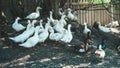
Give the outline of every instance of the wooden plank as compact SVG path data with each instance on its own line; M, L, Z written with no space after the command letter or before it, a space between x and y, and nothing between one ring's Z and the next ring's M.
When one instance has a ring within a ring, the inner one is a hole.
M111 17L107 14L105 9L104 8L101 4L93 4L97 6L93 6L91 5L87 2L86 1L88 0L76 0L78 1L74 0L72 2L68 3L66 3L66 5L69 4L71 6L72 6L73 9L78 9L77 11L78 11L78 23L80 24L84 24L82 23L86 22L90 25L94 25L92 24L96 21L100 21L102 24L103 25L104 25L109 22L111 21ZM81 8L83 8L89 5L90 5L91 6L89 9L85 10L79 10ZM118 15L114 15L115 18L118 19L120 18L120 17L119 13ZM115 11L117 12L113 12L116 13L119 11ZM119 3L118 5L120 6ZM86 12L87 10L87 14ZM120 10L119 12L120 13Z

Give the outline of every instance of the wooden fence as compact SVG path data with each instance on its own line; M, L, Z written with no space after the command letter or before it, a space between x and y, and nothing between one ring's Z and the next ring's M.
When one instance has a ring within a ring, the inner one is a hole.
M69 8L67 7L74 9L72 10L76 10L78 14L78 23L80 24L84 24L82 23L86 22L90 25L94 25L92 24L96 21L100 21L102 24L103 25L107 24L107 23L111 22L112 19L115 18L114 20L118 20L120 24L120 19L119 21L120 15L120 10L117 10L113 9L117 6L119 6L120 8L120 6L119 2L118 4L112 4L108 5L107 7L108 7L107 11L105 7L107 6L105 6L102 5L104 4L100 4L88 3L87 0L67 0L67 3L65 4L65 8ZM112 5L114 6L111 6Z

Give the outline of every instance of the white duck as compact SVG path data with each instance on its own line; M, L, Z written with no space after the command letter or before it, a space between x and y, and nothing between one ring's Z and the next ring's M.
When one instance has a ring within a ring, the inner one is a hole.
M89 32L91 33L91 30L87 27L87 23L84 23L84 28L83 33L86 34Z
M62 28L63 27L66 25L67 25L67 23L65 19L66 15L62 15L60 20L59 21L59 22Z
M71 24L68 24L68 30L65 30L65 32L64 37L60 40L66 43L70 43L73 38L71 30Z
M23 38L26 34L32 25L29 19L28 22L27 29L21 34L17 36L13 37L9 37L9 39L13 40L15 42L23 42L27 39L25 38Z
M33 20L30 28L27 33L29 36L29 37L34 34L35 28L34 26L37 21L38 20Z
M39 23L40 29L39 28L39 33L45 30L44 29L42 22L44 21L41 19Z
M64 15L65 13L65 11L64 13L62 8L59 8L58 12L60 16Z
M33 47L38 43L39 39L38 32L40 28L40 26L36 26L34 35L28 39L25 43L19 44L19 46L22 46L26 48L30 48Z
M54 12L50 11L50 21L53 25L57 24L55 22L55 19L53 17L53 13Z
M60 41L60 39L62 39L64 35L64 33L54 33L54 30L51 26L49 30L50 32L49 39L52 40L56 41Z
M98 26L99 30L105 33L108 33L112 31L108 28L100 25L102 24L99 22L98 21Z
M54 30L60 33L63 33L66 29L62 27L59 21L57 20L55 20L55 24L56 23L53 27Z
M25 29L26 27L19 23L18 20L20 20L20 17L17 17L12 25L12 28L17 31L20 31Z
M76 22L78 18L77 14L77 11L75 11L73 12L74 18L74 19Z
M40 24L39 22L40 26L40 29L44 29L43 24L42 25L43 20L40 20Z
M32 35L33 35L35 28L34 27L34 23L36 23L35 19L32 23L32 25L29 21L28 23L30 24L27 25L27 29L21 34L17 36L13 37L9 37L9 39L13 40L15 42L22 42L22 43L26 40Z
M40 15L39 9L43 9L42 8L38 6L36 9L36 12L34 12L30 14L25 18L29 19L35 19L39 17Z
M50 26L50 22L48 21L49 22L45 24L45 28L44 31L39 34L39 43L44 43L44 41L48 38L49 34L48 30Z
M105 25L107 27L115 27L119 26L119 25L118 21L113 21Z
M31 21L29 19L28 22L27 29L25 30L29 30L32 26Z
M76 15L73 14L71 9L69 8L68 7L68 12L67 17L71 20L76 20L77 16L76 18Z

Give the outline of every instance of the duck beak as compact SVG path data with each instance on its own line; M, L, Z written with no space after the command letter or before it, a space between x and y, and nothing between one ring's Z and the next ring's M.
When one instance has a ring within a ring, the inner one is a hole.
M42 9L41 6L40 9Z

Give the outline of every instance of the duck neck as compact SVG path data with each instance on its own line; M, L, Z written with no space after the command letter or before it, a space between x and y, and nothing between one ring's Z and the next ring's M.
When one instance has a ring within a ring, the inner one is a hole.
M52 10L50 14L50 19L53 19L53 15Z
M49 27L48 22L45 26L45 31L48 31Z
M71 26L68 25L68 32L71 33Z
M71 11L69 11L68 14L71 14Z
M54 30L52 30L50 34L51 35L55 34L54 33Z
M35 24L35 23L33 20L32 25L33 28Z
M36 8L37 15L38 13L40 16L39 8Z
M15 22L15 23L19 23L18 22L19 19L16 19Z
M40 23L40 29L43 29L43 26L41 22Z
M52 13L50 13L50 18L52 18Z
M100 24L99 22L98 27L101 27L101 23Z
M64 19L66 17L63 15L62 14L61 19Z
M34 35L34 36L38 36L38 29L36 29Z
M102 50L102 45L100 43L99 47L99 50Z
M26 31L27 30L29 30L31 26L31 23L28 23Z
M84 28L87 29L87 26L86 23Z

